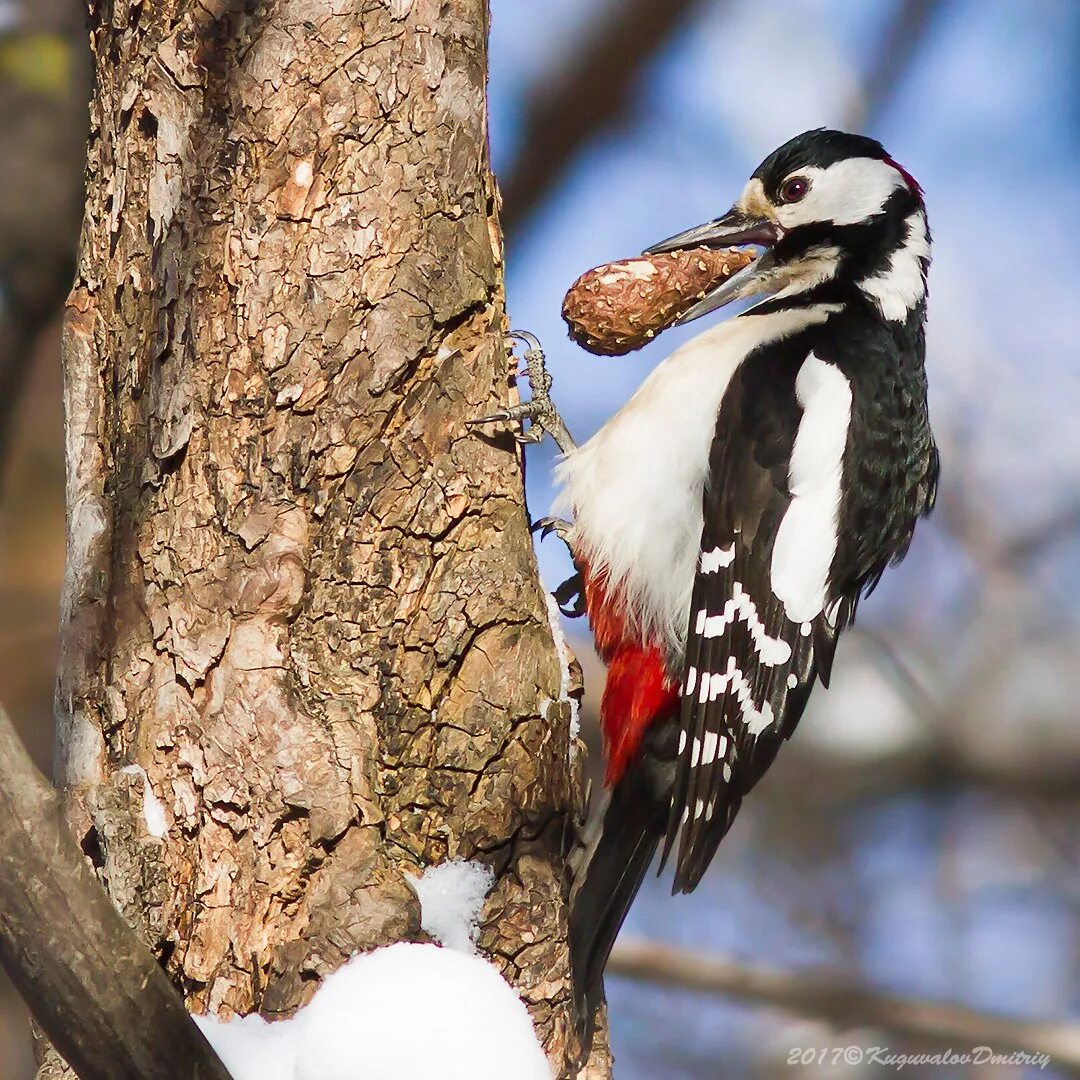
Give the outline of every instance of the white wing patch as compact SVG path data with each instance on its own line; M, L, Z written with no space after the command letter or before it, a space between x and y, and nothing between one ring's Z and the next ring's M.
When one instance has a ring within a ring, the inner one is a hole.
M726 750L728 741L726 736L715 732L706 732L703 739L695 738L691 758L691 766L706 765L712 764L718 757L722 757Z
M852 395L850 382L837 366L822 361L811 352L798 371L795 388L797 400L804 410L794 442L789 469L789 487L793 498L783 517L775 539L770 572L772 593L784 604L786 614L793 622L808 623L824 610L829 573L836 549L843 460L850 421Z
M698 672L696 667L692 665L688 668L686 684L683 693L688 696L693 694L697 685ZM680 747L680 754L684 748Z
M708 700L715 701L730 689L734 693L739 704L742 718L749 734L756 737L774 723L775 717L771 705L766 701L759 709L752 699L753 690L750 683L737 665L735 657L728 657L727 670L723 673L712 674L708 681Z
M751 685L737 664L736 658L732 655L728 660L726 672L718 673L702 672L699 685L698 700L700 704L717 700L729 690L733 691L739 704L742 718L749 734L755 737L772 725L776 719L771 704L765 702L760 709L753 703ZM707 765L724 756L728 746L727 736L713 732L706 732L703 739L694 739L690 766ZM679 754L683 753L687 745L687 736L684 730L680 735ZM688 685L687 694L692 692Z

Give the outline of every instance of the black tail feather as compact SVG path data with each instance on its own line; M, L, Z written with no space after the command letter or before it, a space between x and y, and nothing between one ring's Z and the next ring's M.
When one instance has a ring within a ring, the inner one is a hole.
M603 973L617 935L666 830L674 772L674 745L668 746L678 736L673 724L660 724L648 734L643 752L627 773L593 809L584 836L584 851L575 872L570 898L569 935L571 964L580 1036L585 1055L588 1051L596 1011L602 999Z
M600 1001L604 968L618 932L651 862L661 835L660 821L652 814L643 813L644 807L628 805L629 800L619 799L618 787L607 812L616 819L602 830L596 847L585 869L585 875L572 896L570 916L569 937L572 969L579 1020L590 1023Z

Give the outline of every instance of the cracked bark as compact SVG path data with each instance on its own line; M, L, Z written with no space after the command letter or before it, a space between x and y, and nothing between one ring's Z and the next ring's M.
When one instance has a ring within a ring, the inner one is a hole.
M66 789L68 819L114 898L195 1010L287 1016L350 954L401 939L423 940L417 902L403 874L450 857L482 858L498 872L478 942L524 997L558 1076L576 1076L561 877L564 822L581 796L570 762L569 706L559 701L560 674L525 518L519 458L508 438L477 438L463 421L506 402L501 240L485 133L486 11L484 0L292 0L258 4L205 0L94 3L90 29L98 80L91 112L86 223L65 328L69 543L57 703L57 779ZM165 837L150 834L142 780L140 765L166 816ZM611 1073L603 1038L583 1076ZM41 1076L63 1075L63 1065L47 1050Z

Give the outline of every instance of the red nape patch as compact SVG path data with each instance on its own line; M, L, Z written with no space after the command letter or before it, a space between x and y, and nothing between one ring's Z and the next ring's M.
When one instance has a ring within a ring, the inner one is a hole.
M887 155L884 159L886 163L898 171L902 176L912 192L921 202L924 201L924 192L922 187L909 171L892 158Z
M607 760L605 784L610 787L619 781L636 753L648 728L657 718L674 710L678 703L677 685L670 679L661 651L654 646L625 645L617 650L611 659L601 704L601 721Z

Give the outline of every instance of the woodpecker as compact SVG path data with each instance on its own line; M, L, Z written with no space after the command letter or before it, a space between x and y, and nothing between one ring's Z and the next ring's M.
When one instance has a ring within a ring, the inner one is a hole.
M797 136L765 158L728 214L649 247L647 254L701 246L758 245L763 253L682 316L688 322L743 297L761 297L755 306L693 338L657 366L624 407L581 446L574 447L545 394L551 380L536 370L542 393L515 414L554 434L565 453L557 469L559 508L571 518L558 526L573 555L597 648L608 669L600 707L606 760L605 790L595 802L574 861L570 919L571 959L579 1012L587 1038L610 948L660 844L662 866L675 851L674 893L693 891L743 802L795 728L815 682L828 683L837 638L888 567L905 556L916 524L934 505L940 465L927 411L924 331L930 240L922 188L875 140L821 128Z

